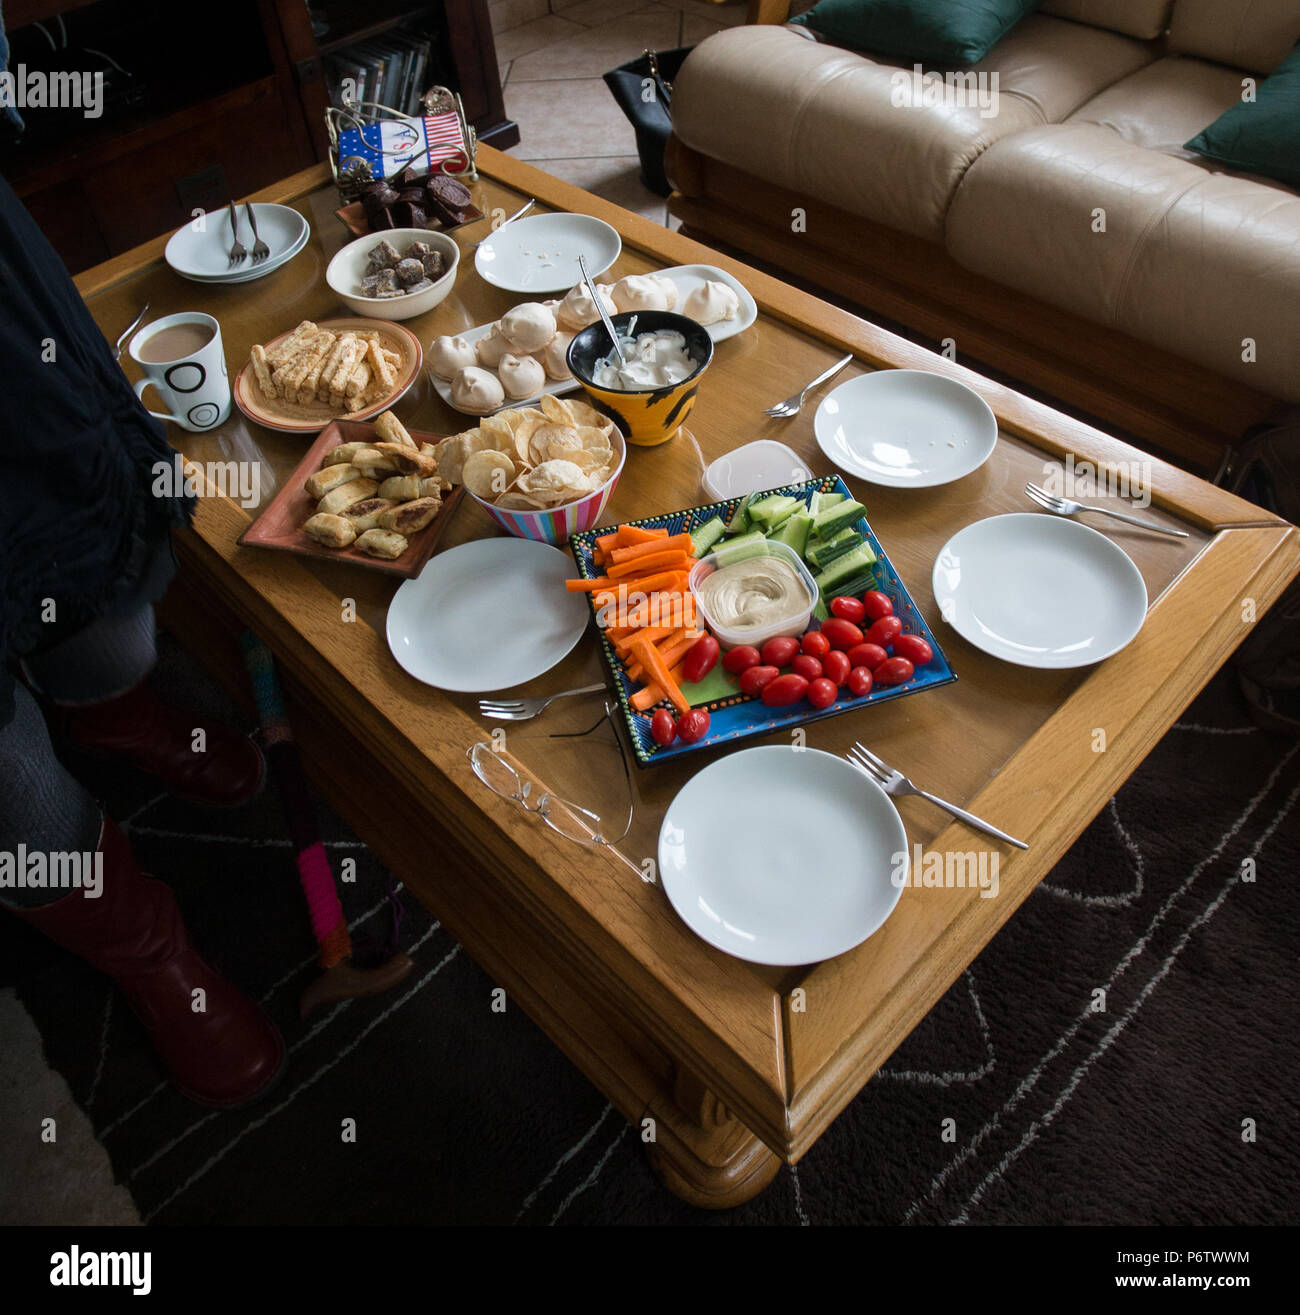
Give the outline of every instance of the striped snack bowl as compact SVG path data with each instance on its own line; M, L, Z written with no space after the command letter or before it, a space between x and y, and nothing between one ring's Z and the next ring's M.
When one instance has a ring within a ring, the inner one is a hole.
M620 479L626 459L627 447L623 434L616 428L609 441L618 459L612 474L598 489L575 501L544 509L502 509L466 488L466 493L477 501L494 521L512 535L558 546L566 544L572 535L594 528L600 520Z

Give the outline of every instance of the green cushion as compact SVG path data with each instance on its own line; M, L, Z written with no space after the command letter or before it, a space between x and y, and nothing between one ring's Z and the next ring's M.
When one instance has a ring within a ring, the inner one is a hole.
M838 46L896 57L907 62L917 61L938 64L971 64L981 59L1010 28L1035 9L1042 0L822 0L814 7L791 21L808 27Z
M1256 101L1236 104L1185 146L1189 149L1235 169L1275 179L1300 189L1300 47L1299 43L1273 74L1258 87Z

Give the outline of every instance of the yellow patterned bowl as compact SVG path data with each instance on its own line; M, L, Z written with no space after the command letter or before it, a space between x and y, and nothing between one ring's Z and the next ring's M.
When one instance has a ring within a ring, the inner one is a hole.
M641 390L620 390L599 386L591 380L597 362L608 356L612 349L606 329L600 319L582 330L571 340L567 355L568 368L583 387L591 403L598 411L614 420L632 445L650 446L664 443L676 434L693 409L700 379L713 358L713 341L705 328L696 321L668 311L642 311L617 314L610 318L619 335L671 330L684 335L687 353L697 366L685 380L665 387Z

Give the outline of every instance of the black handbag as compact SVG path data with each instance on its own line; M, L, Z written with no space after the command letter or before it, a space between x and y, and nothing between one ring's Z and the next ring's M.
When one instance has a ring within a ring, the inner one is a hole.
M646 50L641 57L606 73L604 79L619 106L634 127L643 183L653 192L666 197L672 191L664 170L664 153L671 130L671 106L672 84L691 47L658 52Z

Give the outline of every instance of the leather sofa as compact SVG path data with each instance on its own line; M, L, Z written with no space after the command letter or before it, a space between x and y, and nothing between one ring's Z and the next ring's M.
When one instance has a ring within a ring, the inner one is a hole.
M1247 426L1300 400L1300 194L1275 181L1232 173L1182 145L1242 98L1245 79L1264 80L1300 40L1300 0L1047 0L968 72L997 76L995 104L951 84L919 97L910 64L836 48L789 24L787 0L753 0L750 25L719 31L694 49L676 78L668 169L675 188L669 206L690 233L736 248L949 345L950 352L999 369L1195 468L1212 469Z

